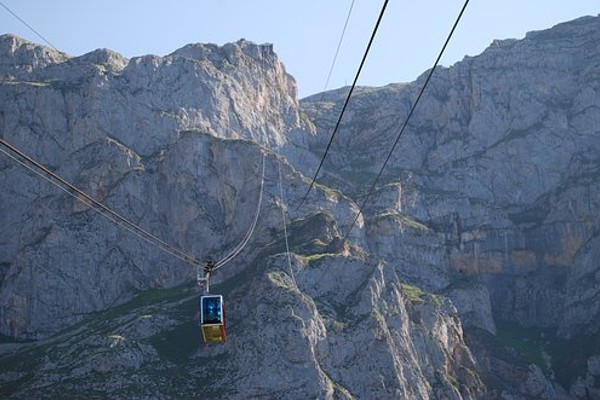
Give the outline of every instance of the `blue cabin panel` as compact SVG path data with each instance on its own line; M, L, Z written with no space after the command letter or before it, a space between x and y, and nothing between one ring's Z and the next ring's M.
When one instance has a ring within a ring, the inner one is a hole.
M205 295L200 297L200 325L203 338L206 343L224 342L226 339L225 306L221 295Z

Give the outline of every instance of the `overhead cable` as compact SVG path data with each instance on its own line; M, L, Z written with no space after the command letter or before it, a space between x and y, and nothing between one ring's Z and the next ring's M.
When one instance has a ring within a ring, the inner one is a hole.
M392 147L388 153L382 166L360 207L353 222L350 227L344 239L347 239L352 229L355 225L365 206L373 192L398 143L408 124L426 88L429 83L438 64L457 27L470 0L466 0L461 10L434 63L426 79L399 132Z
M346 19L343 28L340 38L338 42L336 50L326 81L323 91L324 93L327 89L334 67L336 63L339 52L343 41L349 20L354 6L355 0L352 0Z
M235 258L244 248L250 239L253 233L257 223L259 217L262 204L263 192L265 177L265 156L263 153L262 164L262 176L261 180L259 196L257 208L254 218L250 227L244 238L229 254L219 261L215 263L215 267L211 270L213 271L220 268Z
M286 210L285 203L286 205L283 189L282 182L281 163L278 162L278 170L279 184L280 198L282 203L281 208L283 226L284 236L285 240L286 254L288 265L290 271L290 275L295 286L297 286L292 266L290 250L288 236L287 227Z
M389 0L385 0L376 23L356 74L353 82L347 95L340 114L334 129L327 145L324 153L322 156L318 167L306 193L303 197L300 203L295 209L299 209L307 198L315 183L319 173L323 165L325 159L329 151L335 136L337 132L346 109L359 77L379 27L386 9Z
M1 6L5 9L18 20L28 28L46 43L55 50L59 52L60 52L56 47L43 36L38 32L30 25L4 4L4 3L0 2L0 6Z
M167 243L111 209L98 201L80 189L76 187L54 172L45 167L34 159L1 138L0 139L0 144L12 152L11 154L1 148L0 151L9 157L37 175L60 189L84 204L88 206L101 215L149 243L193 266L203 265L201 261L174 246ZM15 154L19 159L14 156Z

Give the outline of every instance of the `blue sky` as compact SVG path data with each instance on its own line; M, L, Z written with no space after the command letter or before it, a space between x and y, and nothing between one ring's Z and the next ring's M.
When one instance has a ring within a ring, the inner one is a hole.
M148 54L165 55L189 43L197 42L222 44L244 38L259 43L270 42L290 73L298 82L300 98L323 90L340 35L352 0L174 0L170 1L144 0L106 0L100 1L52 0L0 0L4 4L26 21L62 52L77 56L98 48L108 48L130 57ZM411 81L431 66L462 5L464 0L390 0L383 22L359 82L362 85L379 86L394 82ZM468 55L478 55L495 39L522 38L527 31L544 29L581 16L600 14L600 3L596 0L472 0L441 63L448 66ZM352 82L383 0L355 0L354 7L336 65L328 89L340 87ZM43 41L0 6L0 34L11 33L38 43Z

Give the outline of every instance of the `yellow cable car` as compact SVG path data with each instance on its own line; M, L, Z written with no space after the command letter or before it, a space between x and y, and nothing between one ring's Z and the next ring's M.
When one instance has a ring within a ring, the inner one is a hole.
M221 343L226 341L225 307L222 295L209 295L207 294L200 297L200 325L203 338L206 343Z

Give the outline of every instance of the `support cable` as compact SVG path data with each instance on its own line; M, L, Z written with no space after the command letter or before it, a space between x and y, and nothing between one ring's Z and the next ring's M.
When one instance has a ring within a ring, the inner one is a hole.
M466 0L461 10L434 63L413 105L400 130L393 145L388 153L382 166L372 185L360 207L358 212L346 235L343 240L347 240L351 231L355 225L365 206L373 192L399 141L407 126L409 121L413 114L426 88L429 83L438 64L446 48L449 43L458 24L461 19L466 8L470 0Z
M257 223L259 217L262 204L263 192L264 185L265 179L265 156L263 153L262 166L262 177L261 179L260 190L257 208L253 221L249 229L244 238L232 252L219 261L215 263L215 265L212 269L212 271L216 270L222 267L236 257L244 248L250 239L253 233Z
M336 63L339 52L343 41L349 20L354 6L355 0L352 0L346 19L343 28L340 38L338 42L336 50L326 81L323 91L324 92L327 90L334 67Z
M0 144L11 151L13 155L1 148L0 151L19 164L60 189L106 218L123 228L149 243L193 266L202 265L201 261L179 249L169 244L122 216L73 185L29 156L7 142L0 137Z
M30 25L4 4L0 1L0 6L1 6L5 9L13 16L28 28L35 34L51 47L58 52L61 52L56 47L43 36L39 33Z
M281 202L282 202L281 207L282 218L284 234L287 260L290 273L293 283L297 286L292 266L290 250L288 238L287 227L285 204L286 204L283 190L282 181L281 165L278 161L279 189Z
M378 18L360 64L352 84L346 98L338 119L320 162L318 167L306 193L303 197L300 203L296 208L297 211L303 204L307 198L315 183L319 173L323 165L325 159L329 151L335 136L337 132L344 114L361 72L381 22L389 0L385 0Z

